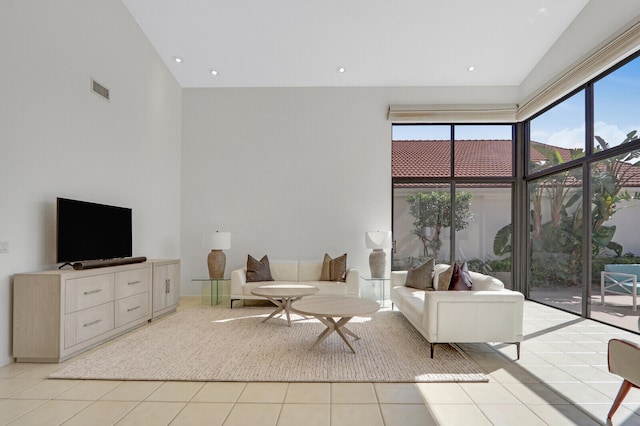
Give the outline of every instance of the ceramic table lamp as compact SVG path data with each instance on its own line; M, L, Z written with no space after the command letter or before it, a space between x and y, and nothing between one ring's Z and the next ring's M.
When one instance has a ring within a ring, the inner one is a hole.
M383 249L391 247L392 237L391 231L369 231L365 233L365 241L366 247L373 250L369 257L370 270L371 274L371 278L385 278L386 259L386 255Z
M217 232L207 234L205 238L205 245L212 250L209 252L207 259L209 274L210 278L223 278L226 264L226 254L221 250L227 250L231 248L231 232Z

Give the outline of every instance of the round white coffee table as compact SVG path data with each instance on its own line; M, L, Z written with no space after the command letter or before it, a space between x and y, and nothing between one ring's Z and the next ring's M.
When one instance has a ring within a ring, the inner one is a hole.
M327 327L318 337L316 341L311 348L312 349L327 338L334 331L338 334L351 350L355 354L354 349L345 336L346 333L357 340L361 338L354 333L345 326L354 316L370 316L379 310L380 306L377 302L367 299L346 296L342 297L338 296L320 296L316 297L297 301L291 305L293 310L302 314L313 316L322 322ZM333 318L339 318L338 322Z
M286 314L288 325L291 326L290 315L291 303L300 299L305 296L313 295L319 291L318 287L310 285L292 284L276 284L274 285L267 285L257 287L251 290L251 293L258 296L265 297L278 307L266 318L261 322L265 322L277 314L284 310Z

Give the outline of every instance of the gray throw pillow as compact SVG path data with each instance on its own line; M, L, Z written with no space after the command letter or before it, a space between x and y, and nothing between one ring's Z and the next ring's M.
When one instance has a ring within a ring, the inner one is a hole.
M408 270L414 269L422 265L422 263L418 258L410 257L409 263Z
M271 275L269 261L267 255L264 255L259 261L255 259L250 255L248 255L247 266L247 282L274 281Z
M433 288L433 274L434 260L432 259L427 262L419 266L409 270L405 282L405 286L415 288L422 290Z

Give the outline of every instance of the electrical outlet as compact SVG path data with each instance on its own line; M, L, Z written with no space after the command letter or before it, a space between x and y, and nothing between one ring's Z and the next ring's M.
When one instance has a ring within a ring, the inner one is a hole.
M0 253L9 253L9 242L7 241L0 241Z

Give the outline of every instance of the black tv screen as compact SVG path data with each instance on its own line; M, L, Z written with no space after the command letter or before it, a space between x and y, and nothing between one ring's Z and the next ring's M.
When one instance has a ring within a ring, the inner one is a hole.
M63 198L57 198L57 263L80 261L112 259L132 256L132 209Z

